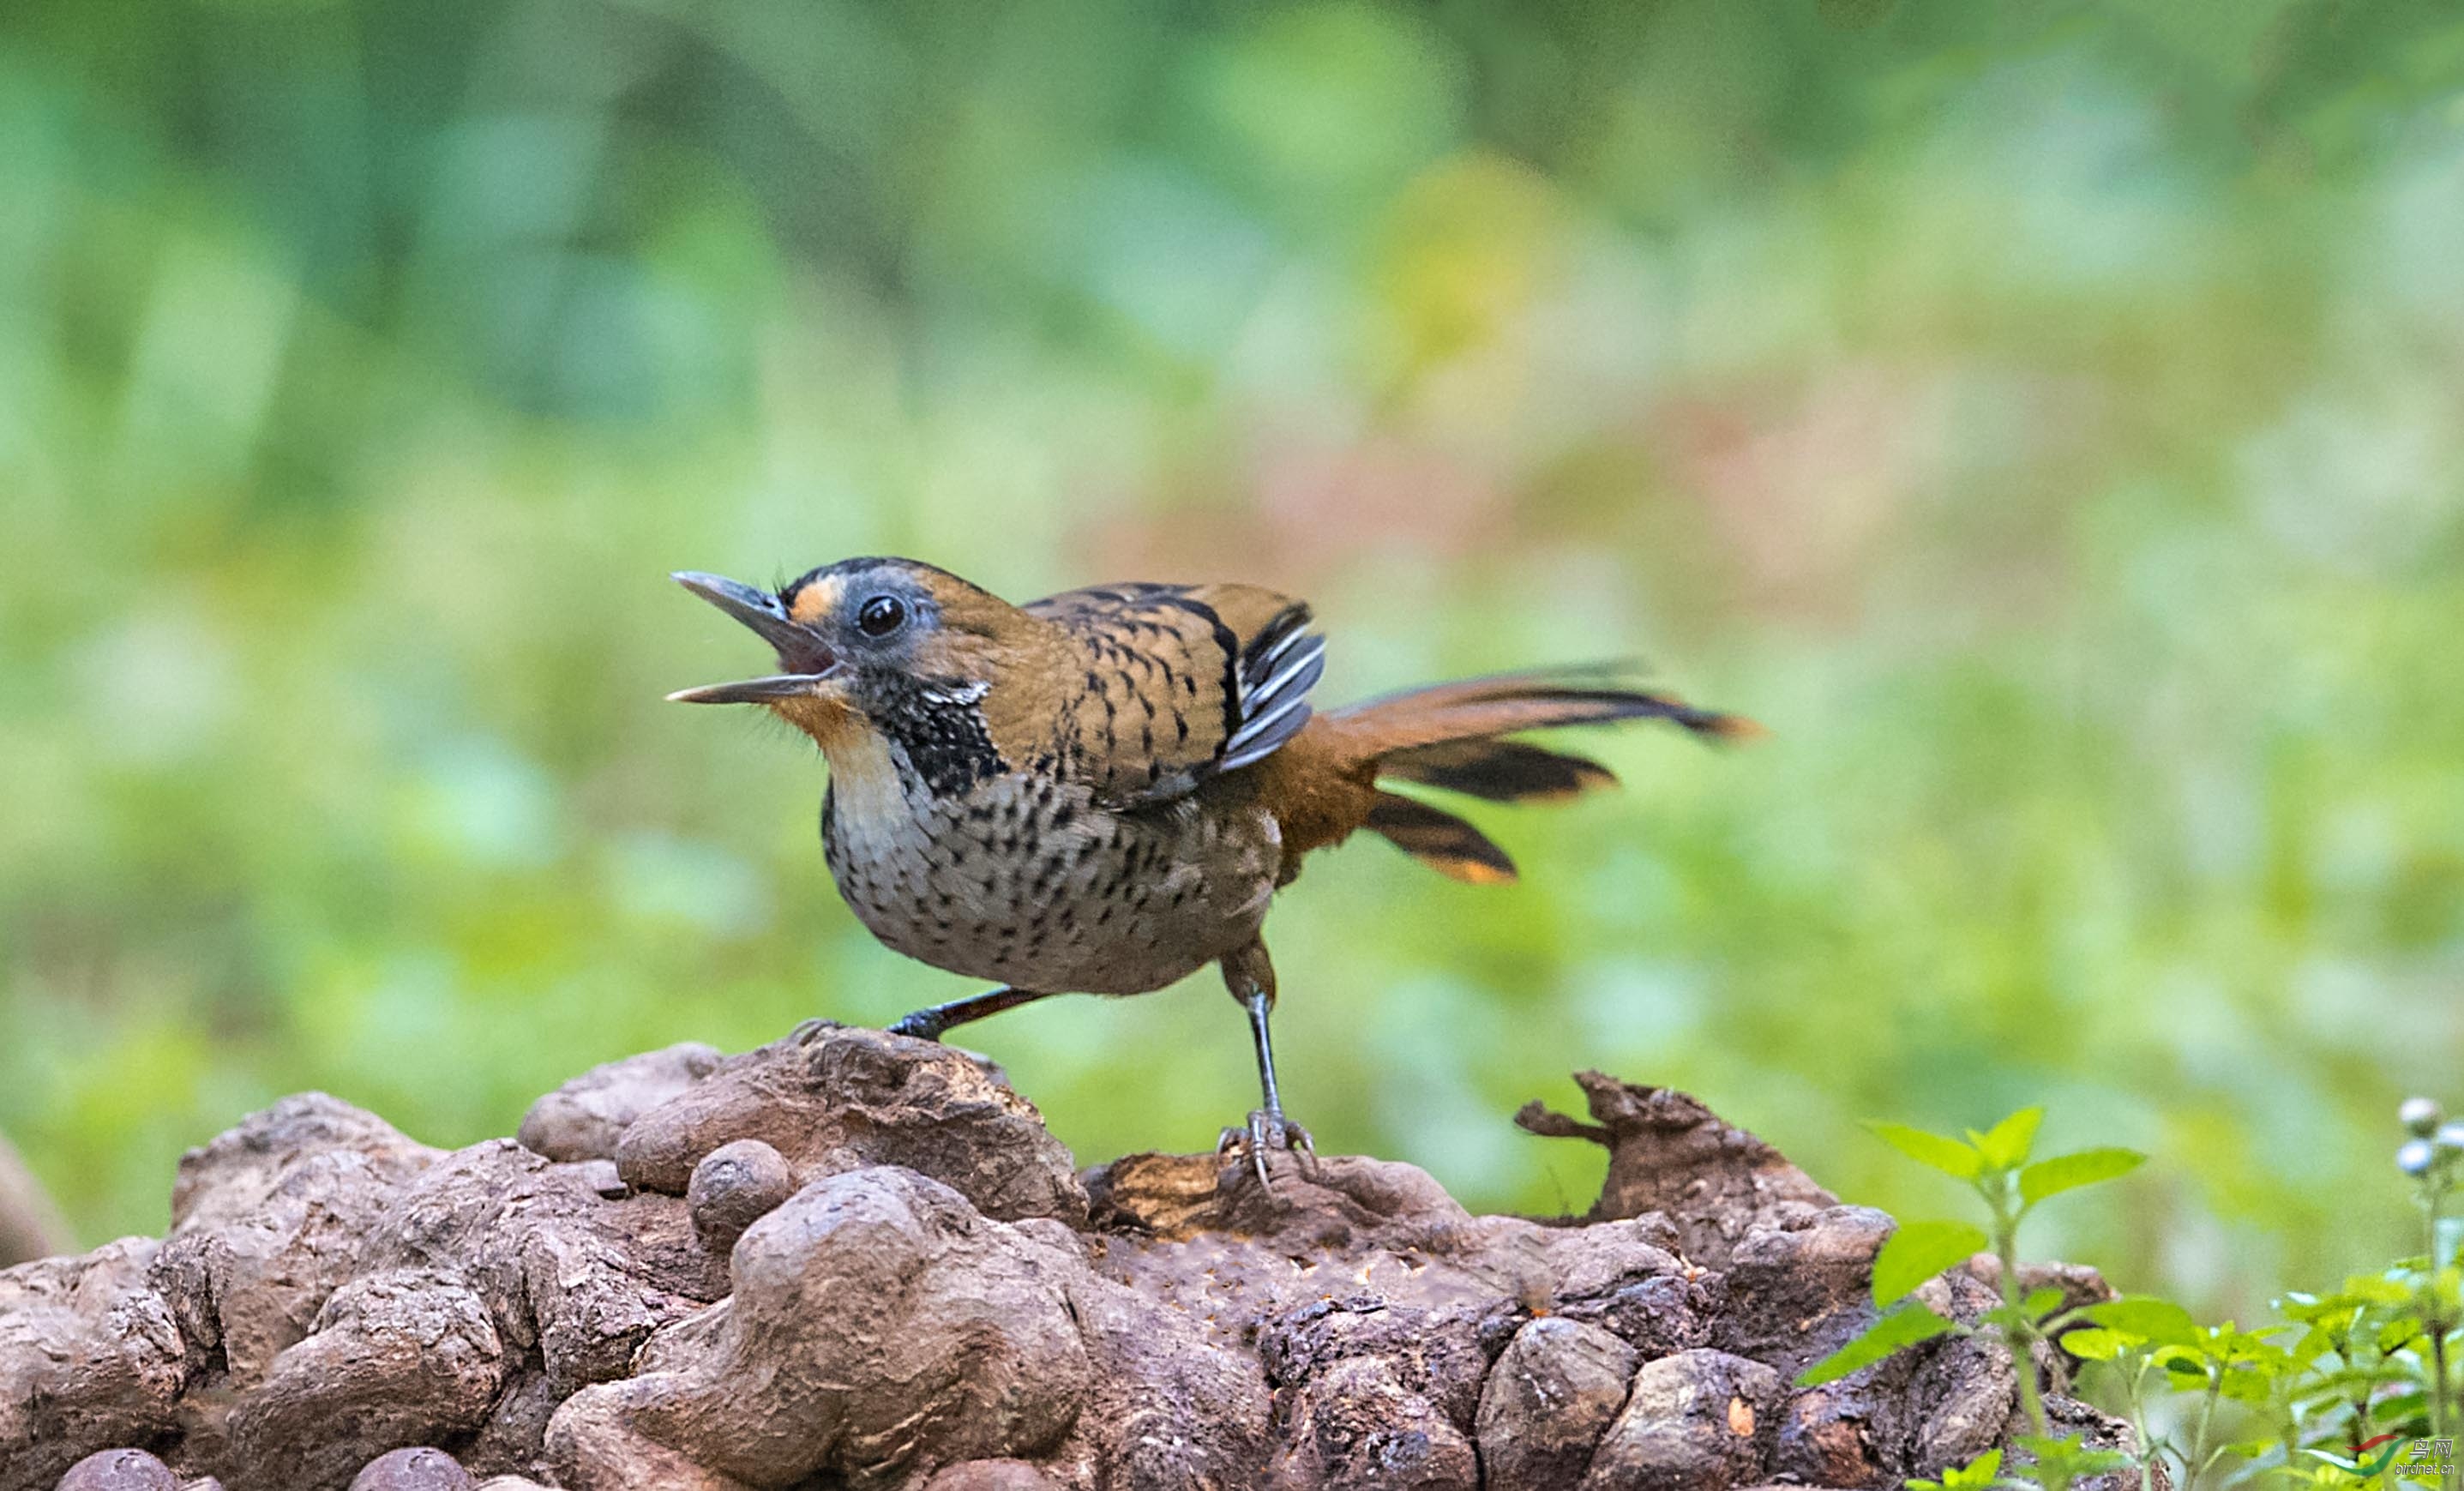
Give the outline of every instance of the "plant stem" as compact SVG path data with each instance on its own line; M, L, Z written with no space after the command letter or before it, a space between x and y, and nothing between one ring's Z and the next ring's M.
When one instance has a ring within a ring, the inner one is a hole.
M2430 1357L2432 1378L2430 1399L2431 1438L2449 1440L2452 1447L2453 1418L2449 1402L2449 1363L2445 1341L2451 1323L2433 1318L2431 1322ZM2452 1489L2457 1484L2452 1463L2448 1473L2441 1482Z
M2431 1380L2427 1399L2431 1438L2452 1438L2454 1416L2450 1403L2451 1387L2446 1337L2455 1323L2443 1318L2438 1282L2444 1261L2440 1257L2441 1223L2447 1188L2444 1173L2434 1169L2424 1183L2422 1196L2427 1233L2427 1274L2423 1286L2426 1308L2423 1323L2427 1333ZM2453 1475L2442 1478L2442 1484L2453 1487L2455 1483Z
M2225 1367L2221 1362L2211 1362L2208 1368L2208 1386L2204 1395L2190 1452L2185 1455L2186 1480L2182 1491L2194 1491L2213 1458L2209 1446L2213 1414L2219 1398Z
M2447 1355L2445 1346L2446 1324L2434 1316L2428 1322L2429 1349L2431 1370L2431 1381L2429 1398L2431 1431L2433 1437L2447 1434L2448 1416L2446 1407Z
M2155 1491L2154 1469L2170 1445L2160 1446L2152 1434L2146 1409L2146 1378L2153 1366L2153 1357L2140 1355L2126 1392L2130 1422L2138 1445L2142 1491ZM2184 1463L2187 1482L2188 1459Z
M2033 1354L2034 1329L2021 1309L2022 1294L2016 1245L2017 1216L2013 1212L2006 1194L1990 1196L1993 1217L1994 1239L2000 1265L2000 1292L2007 1310L2003 1332L2012 1358L2023 1412L2033 1434L2041 1437L2049 1433Z

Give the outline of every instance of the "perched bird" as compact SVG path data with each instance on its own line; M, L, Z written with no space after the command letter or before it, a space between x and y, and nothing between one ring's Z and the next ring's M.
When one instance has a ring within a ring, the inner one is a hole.
M761 704L813 738L828 761L821 828L829 872L857 916L886 946L933 965L1003 987L911 1014L889 1028L920 1038L1058 993L1133 995L1158 990L1213 962L1250 1020L1265 1105L1223 1135L1265 1178L1268 1149L1308 1149L1309 1135L1283 1111L1268 1029L1277 983L1260 931L1273 891L1296 878L1304 856L1366 827L1439 871L1476 884L1513 879L1509 858L1463 819L1380 784L1397 780L1503 801L1566 799L1615 780L1600 764L1506 736L1550 727L1658 717L1711 738L1756 734L1751 722L1617 684L1611 672L1517 673L1439 685L1318 713L1310 706L1326 646L1305 603L1249 584L1112 583L1014 605L950 573L911 559L865 557L816 568L771 593L713 575L681 572L673 578L756 632L777 651L775 674L673 692L677 702Z

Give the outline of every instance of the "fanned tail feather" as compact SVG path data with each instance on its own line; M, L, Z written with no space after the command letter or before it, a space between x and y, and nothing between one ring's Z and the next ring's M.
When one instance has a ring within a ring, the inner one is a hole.
M1575 681L1592 675L1543 672L1496 675L1439 685L1367 701L1330 713L1330 724L1374 748L1381 757L1412 747L1565 726L1650 718L1664 718L1697 735L1715 739L1739 740L1763 735L1762 727L1741 716L1699 709L1664 692Z
M1376 768L1380 778L1392 778L1496 801L1562 800L1616 784L1614 773L1595 760L1511 739L1475 738L1407 748L1380 756Z
M1494 884L1513 881L1518 875L1510 858L1468 822L1417 800L1383 791L1377 793L1364 826L1379 834L1425 865L1454 878L1473 884Z
M1742 716L1698 709L1667 693L1616 686L1598 672L1508 674L1461 681L1366 701L1321 716L1322 725L1351 758L1373 760L1377 778L1403 780L1498 801L1559 800L1616 783L1614 774L1595 761L1502 736L1533 730L1639 719L1664 719L1706 739L1736 742L1763 735L1763 727ZM1465 881L1491 883L1514 879L1512 861L1470 823L1417 800L1379 790L1364 825L1436 869Z

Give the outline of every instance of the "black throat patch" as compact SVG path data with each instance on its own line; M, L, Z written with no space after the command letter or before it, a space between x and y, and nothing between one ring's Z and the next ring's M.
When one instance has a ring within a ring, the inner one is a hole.
M877 727L891 740L927 787L936 798L960 795L1008 769L991 741L979 705L986 686L951 679L915 679L900 673L872 678L866 708Z

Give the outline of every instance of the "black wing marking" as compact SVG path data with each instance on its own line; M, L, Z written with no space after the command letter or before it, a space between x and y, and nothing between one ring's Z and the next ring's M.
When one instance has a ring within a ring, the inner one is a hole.
M1236 703L1239 723L1226 740L1214 769L1221 773L1262 760L1305 727L1312 712L1307 696L1324 671L1325 637L1309 629L1312 616L1306 604L1295 603L1275 617L1242 649Z

